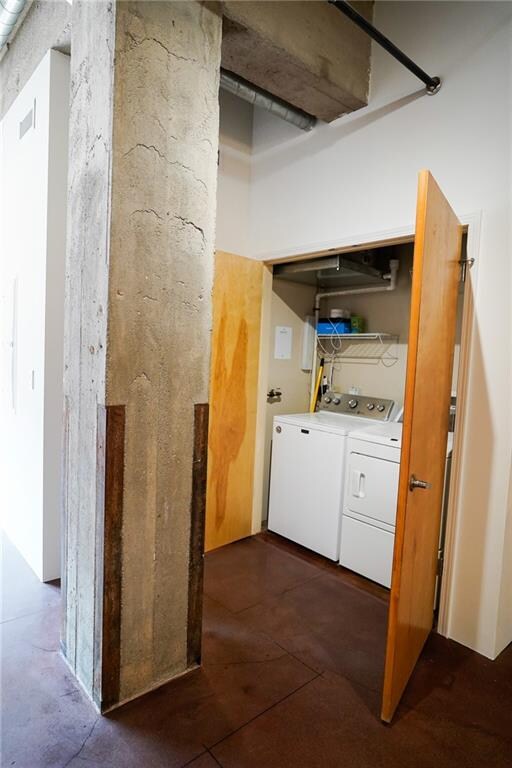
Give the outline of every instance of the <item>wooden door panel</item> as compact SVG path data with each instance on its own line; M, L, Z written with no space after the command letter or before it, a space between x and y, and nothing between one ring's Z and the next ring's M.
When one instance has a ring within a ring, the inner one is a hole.
M456 322L457 295L459 278L462 227L429 171L421 171L419 179L410 320L399 487L382 709L382 720L390 722L432 626L435 583L444 476ZM430 488L409 490L411 475L430 483Z
M206 508L205 547L207 551L252 534L252 516L259 359L264 263L224 252L217 252L215 258L213 297L213 320L210 389L210 411Z

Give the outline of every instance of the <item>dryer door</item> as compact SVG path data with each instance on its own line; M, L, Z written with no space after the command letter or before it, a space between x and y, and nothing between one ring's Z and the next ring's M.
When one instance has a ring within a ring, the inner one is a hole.
M352 450L349 456L344 508L344 514L355 513L376 522L380 522L395 527L399 469L399 463L366 455Z

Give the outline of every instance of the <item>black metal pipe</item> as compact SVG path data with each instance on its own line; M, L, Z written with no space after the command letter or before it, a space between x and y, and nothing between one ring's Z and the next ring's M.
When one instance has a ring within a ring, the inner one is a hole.
M404 53L399 48L377 29L363 16L354 9L350 4L344 0L329 0L327 1L350 19L418 78L424 82L427 87L428 94L435 94L439 89L441 85L441 81L439 77L431 77Z

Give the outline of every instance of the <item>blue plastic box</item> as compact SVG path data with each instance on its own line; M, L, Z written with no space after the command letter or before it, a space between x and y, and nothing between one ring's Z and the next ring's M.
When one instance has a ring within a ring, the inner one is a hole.
M317 325L317 334L321 335L332 334L346 334L351 332L350 320L337 319L335 320L327 320L321 319Z

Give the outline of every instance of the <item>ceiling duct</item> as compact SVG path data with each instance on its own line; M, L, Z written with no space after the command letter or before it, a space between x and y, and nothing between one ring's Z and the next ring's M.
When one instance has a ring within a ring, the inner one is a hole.
M0 50L4 46L11 34L26 4L27 0L0 0Z
M304 131L310 131L316 124L316 118L298 109L265 91L255 86L237 75L222 69L220 76L220 87L225 90L246 101L271 113Z

